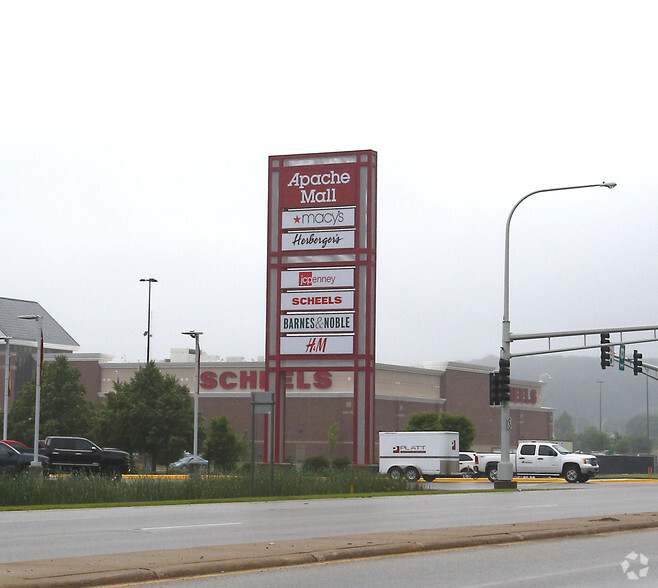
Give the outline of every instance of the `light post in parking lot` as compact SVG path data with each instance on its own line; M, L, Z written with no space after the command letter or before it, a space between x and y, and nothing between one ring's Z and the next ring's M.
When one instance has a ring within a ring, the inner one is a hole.
M152 278L144 278L140 279L140 282L148 282L148 306L147 313L148 311L147 322L147 330L145 334L147 338L147 342L146 361L147 365L150 361L150 342L151 334L150 330L151 318L151 291L152 283L155 283L159 280Z
M598 184L582 185L544 189L534 191L526 195L515 204L509 213L506 224L504 262L504 306L502 324L502 332L501 363L508 365L511 358L511 338L509 308L509 251L510 227L513 214L521 203L531 196L541 193L597 187L615 188L616 184L603 182ZM506 488L515 487L513 480L513 467L510 457L510 431L511 425L509 399L503 399L501 403L501 455L498 470L498 478L493 487Z
M35 403L34 430L33 453L33 460L30 465L31 471L41 470L42 467L39 461L39 439L40 417L41 387L43 352L43 339L42 316L38 315L21 315L17 318L27 320L36 320L38 329L37 344L37 353Z
M199 401L199 390L200 368L200 348L199 337L204 333L193 331L182 332L182 334L191 336L195 341L195 361L196 365L195 378L194 412L194 429L193 452L194 457L198 455L198 415L199 409L198 405Z
M3 406L4 410L3 421L3 439L8 439L8 412L9 392L10 370L10 355L11 341L12 337L6 336L1 337L5 342L5 357L4 390L4 402Z

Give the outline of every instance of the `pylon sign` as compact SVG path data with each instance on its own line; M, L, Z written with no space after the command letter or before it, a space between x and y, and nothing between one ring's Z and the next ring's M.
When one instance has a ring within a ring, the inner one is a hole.
M266 342L266 366L269 390L275 392L275 461L285 460L285 371L328 369L354 372L354 463L374 463L374 425L376 214L376 153L371 150L277 156L269 157L267 315Z

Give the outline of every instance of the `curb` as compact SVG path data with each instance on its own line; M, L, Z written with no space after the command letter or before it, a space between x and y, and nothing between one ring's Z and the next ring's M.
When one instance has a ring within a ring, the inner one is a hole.
M658 512L594 517L583 517L534 522L365 534L330 537L181 549L41 560L0 564L0 585L4 588L82 588L197 576L362 558L416 553L487 545L516 543L528 541L646 529L658 528Z

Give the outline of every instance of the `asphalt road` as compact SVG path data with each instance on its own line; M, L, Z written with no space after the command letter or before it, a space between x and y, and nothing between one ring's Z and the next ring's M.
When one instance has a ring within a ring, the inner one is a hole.
M349 561L340 561L216 575L175 581L133 584L128 586L179 588L249 588L265 585L269 588L288 588L292 586L312 586L318 588L333 588L338 585L353 588L394 588L407 585L452 587L459 588L514 587L553 588L563 586L594 587L645 586L656 585L658 576L658 530L652 530L531 542L441 551L409 555L393 555Z
M13 573L34 580L34 569L66 568L60 558L75 558L75 565L89 565L113 557L113 569L132 556L130 565L142 570L151 568L150 560L174 561L177 554L208 546L217 550L225 546L225 553L248 553L246 547L257 544L264 553L292 545L298 553L303 542L315 542L305 552L329 553L333 549L331 537L342 538L341 549L354 545L351 537L359 537L366 549L375 533L380 545L416 541L429 529L434 538L440 529L465 528L466 537L476 532L495 536L489 528L514 523L531 530L533 522L585 517L581 524L604 520L606 515L654 512L658 487L655 482L594 482L572 485L560 481L546 482L529 481L518 484L521 491L515 492L307 500L141 507L0 512L0 530L3 548L0 552L0 563L5 563L5 574ZM491 487L491 483L466 480L461 487L450 482L452 488ZM22 570L10 562L41 561ZM214 552L213 557L227 557Z
M0 563L40 558L54 558L212 545L220 545L363 533L493 524L629 512L647 512L656 510L657 484L636 482L616 483L602 481L572 485L560 481L547 483L520 483L521 489L550 488L547 492L520 491L516 492L309 500L133 507L0 512L0 531L3 541ZM475 483L490 489L491 483L466 481L464 488Z

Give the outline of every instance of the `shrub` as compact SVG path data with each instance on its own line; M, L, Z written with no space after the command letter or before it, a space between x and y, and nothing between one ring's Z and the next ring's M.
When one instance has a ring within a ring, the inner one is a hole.
M319 456L311 456L306 459L303 463L302 470L309 472L320 472L329 469L330 465L329 459L323 456L317 455Z
M331 462L331 464L334 469L343 470L347 469L350 464L351 464L351 460L347 457L335 457Z

